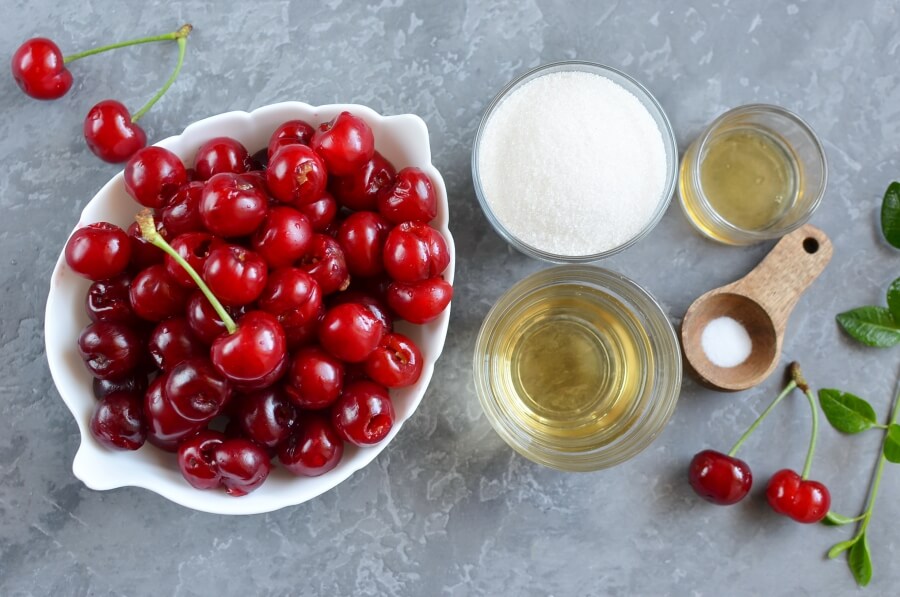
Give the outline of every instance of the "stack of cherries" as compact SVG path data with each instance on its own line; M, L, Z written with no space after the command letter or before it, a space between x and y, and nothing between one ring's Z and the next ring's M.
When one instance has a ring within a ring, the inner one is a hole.
M145 208L128 231L106 222L91 224L74 231L65 248L66 263L76 272L94 281L86 296L86 311L92 322L80 334L77 347L91 375L98 403L89 426L95 438L108 447L135 451L146 442L177 455L180 469L188 483L199 489L224 487L230 495L243 495L261 486L277 457L286 470L301 476L322 475L337 466L347 442L363 447L380 443L392 429L394 414L389 389L413 385L422 373L423 357L415 342L392 329L395 319L421 325L435 319L449 304L453 288L440 276L451 261L445 238L428 224L438 213L432 181L419 168L396 168L375 150L372 129L361 119L345 111L316 129L304 121L287 121L274 132L267 148L251 156L238 141L221 136L202 145L190 170L174 153L159 147L144 147L127 164L124 175L127 192Z

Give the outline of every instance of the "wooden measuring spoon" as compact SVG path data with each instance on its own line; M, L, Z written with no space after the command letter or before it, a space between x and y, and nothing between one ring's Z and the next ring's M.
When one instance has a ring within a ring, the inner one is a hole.
M823 231L811 225L805 225L797 230L783 237L757 267L741 279L703 294L688 309L681 323L681 334L684 353L689 365L704 384L726 391L742 390L757 385L769 376L780 360L784 332L789 317L799 297L822 272L832 257L833 249L830 241ZM716 366L707 357L701 345L702 332L710 321L723 316L731 317L743 325L752 340L751 354L744 362L734 367L726 368Z

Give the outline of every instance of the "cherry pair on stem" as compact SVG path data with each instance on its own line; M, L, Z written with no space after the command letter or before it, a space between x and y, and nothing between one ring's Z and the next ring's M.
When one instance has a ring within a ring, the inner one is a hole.
M73 76L67 65L77 60L97 54L129 46L160 41L176 41L179 48L177 63L171 75L161 88L145 105L132 115L122 102L111 99L102 100L91 108L84 120L83 133L87 144L93 153L105 161L115 163L123 162L148 143L146 133L137 123L167 91L177 78L183 64L188 36L192 30L192 26L188 23L173 32L116 43L65 56L56 43L49 39L40 37L27 40L17 50L12 59L11 68L14 79L23 92L36 99L47 100L58 99L67 93L73 84Z
M812 414L812 431L804 467L800 474L790 469L781 469L772 476L766 490L767 502L774 511L801 523L815 523L820 521L828 514L831 502L830 493L823 483L809 479L818 432L818 413L814 398L797 362L790 365L791 379L782 391L738 440L727 454L712 450L704 450L694 456L689 467L689 482L696 493L711 503L722 505L736 504L749 493L752 485L752 473L747 463L735 456L742 445L778 404L795 389L799 388L808 399Z

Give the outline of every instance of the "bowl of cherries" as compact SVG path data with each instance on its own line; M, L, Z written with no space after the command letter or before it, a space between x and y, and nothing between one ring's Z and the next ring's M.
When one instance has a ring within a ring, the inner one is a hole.
M56 387L78 424L82 440L73 462L74 475L95 490L138 485L192 509L221 514L253 514L302 503L332 488L375 459L421 402L447 335L455 258L444 180L432 164L426 123L414 115L382 116L362 105L313 106L291 101L244 112L225 113L191 124L183 133L143 149L86 206L53 270L46 310L45 337L48 361Z

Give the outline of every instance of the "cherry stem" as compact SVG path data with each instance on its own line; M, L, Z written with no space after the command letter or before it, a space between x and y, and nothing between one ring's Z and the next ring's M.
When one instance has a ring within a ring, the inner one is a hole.
M180 265L197 285L208 300L224 324L229 334L234 333L237 329L237 325L194 268L180 255L175 251L156 229L151 209L147 208L138 213L135 218L139 225L142 237L148 242L162 250Z
M190 33L192 26L188 24L183 26L174 32L115 43L72 54L64 57L64 64L68 64L79 59L101 53L120 48L136 45L161 41L176 40L185 37Z
M177 62L175 67L171 75L159 91L138 111L131 118L132 122L136 122L160 99L161 99L177 78L183 65L186 49L187 37L192 29L191 25L187 24L176 32L179 51Z
M857 539L865 532L871 517L883 474L884 468L887 461L882 445L879 461L872 484L866 509L856 536ZM900 420L900 393L895 397L888 425L896 423ZM886 433L883 443L887 441L887 435Z
M800 478L804 480L808 479L812 464L817 440L818 430L818 411L813 394L808 387L804 392L809 402L812 414L812 428L810 441L803 470Z
M770 413L791 391L797 387L797 382L792 379L784 388L782 391L758 417L738 440L728 453L728 456L733 457L742 445Z

